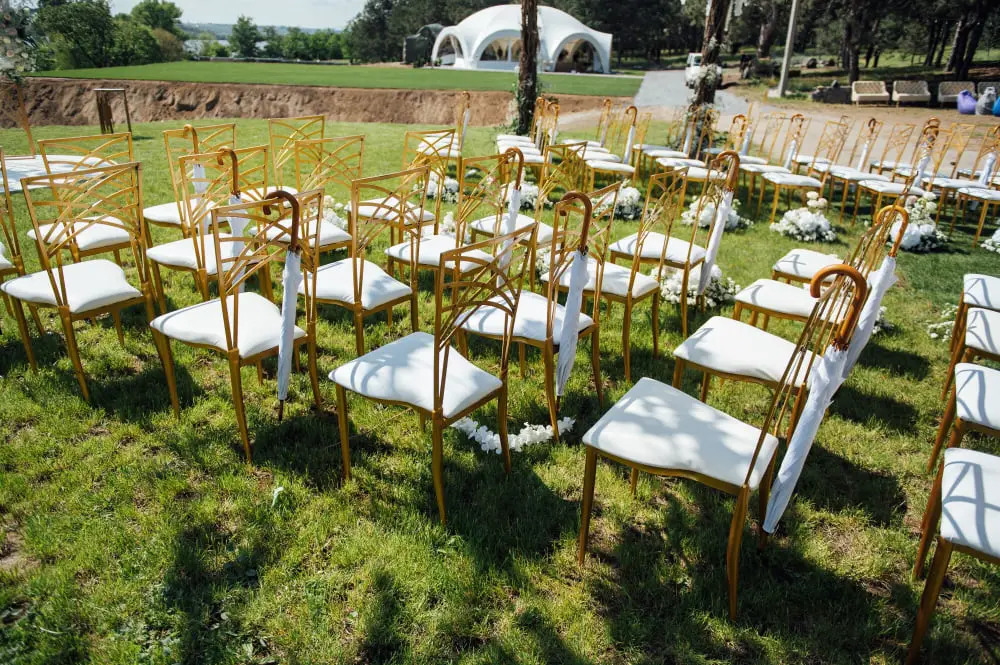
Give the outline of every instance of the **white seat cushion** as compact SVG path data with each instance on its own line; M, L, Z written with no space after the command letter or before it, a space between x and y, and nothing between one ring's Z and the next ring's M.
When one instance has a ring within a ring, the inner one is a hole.
M653 149L644 151L647 156L654 159L667 158L687 158L690 156L683 151L667 149Z
M321 266L317 271L316 286L316 298L321 301L344 303L348 305L355 304L353 259L344 259ZM362 277L361 304L364 309L369 310L410 295L412 292L409 286L396 280L375 263L365 261ZM299 294L305 294L305 283L299 285Z
M687 181L703 182L707 181L709 177L709 169L695 166L687 167ZM712 180L721 180L725 179L726 175L725 173L718 171L712 171Z
M962 448L947 448L945 452L942 476L942 507L940 529L941 537L947 541L995 557L1000 557L1000 457Z
M181 218L177 202L169 202L148 207L143 210L143 215L145 219L152 223L164 225L181 226Z
M671 236L667 242L666 260L671 263L682 264L688 261L688 255L690 246L690 261L692 265L703 259L706 253L705 249L697 245L691 246L689 242ZM663 234L652 232L646 236L641 249L642 259L659 260L663 250L663 244L666 239ZM638 234L633 234L613 243L610 247L611 252L628 256L635 256Z
M545 296L523 289L520 297L514 323L514 336L517 338L543 342L546 338L548 304ZM470 332L498 338L503 336L506 317L503 312L493 307L479 309L469 315L461 327ZM553 322L553 338L557 346L561 338L563 322L565 318L566 311L563 305L556 304ZM593 324L593 318L581 312L579 320L579 330L582 331Z
M628 287L631 276L631 269L607 262L604 267L604 272L602 284L602 294L607 293L624 298L628 293ZM659 285L655 278L637 272L632 289L632 298L638 298L657 289ZM588 280L584 288L586 293L592 293L596 290L597 268L597 261L592 258L588 258ZM560 276L560 286L568 289L571 282L571 267ZM547 283L549 276L548 272L543 272L542 281Z
M545 159L542 154L523 153L524 164L545 164Z
M906 187L905 183L885 181L886 180L867 179L860 181L860 186L877 193L898 196L902 194L906 191ZM924 190L916 186L912 186L908 191L908 194L919 196L924 195Z
M764 180L778 186L805 188L819 188L823 185L818 179L808 176L800 175L789 173L772 172L763 174Z
M496 218L493 216L489 216L473 221L468 225L473 229L491 236L494 236ZM536 238L536 245L542 245L551 241L553 230L550 225L543 223L539 223ZM516 230L519 230L535 222L533 217L519 213L516 222ZM501 224L506 222L505 216L501 220Z
M122 268L112 261L98 259L64 265L62 274L65 278L66 303L72 313L81 313L141 297L141 292L129 283ZM57 305L56 298L48 272L39 271L1 283L0 288L10 296L28 303ZM53 269L52 274L60 281L59 270Z
M934 187L944 189L959 189L972 187L977 184L973 181L966 179L939 176L935 177L927 177L923 178L921 185L925 187Z
M757 164L751 163L745 164L741 162L739 167L741 171L753 174L780 173L790 173L790 170L782 166L767 164Z
M252 292L239 293L238 319L233 321L237 295L229 296L227 302L231 323L236 323L230 330L236 335L240 358L247 358L278 347L282 322L280 309L273 303L262 296ZM159 316L150 323L151 327L172 339L192 344L204 345L223 351L228 351L221 299L214 299ZM296 326L294 333L294 339L305 337L306 332Z
M601 171L629 174L630 175L634 173L635 169L633 166L613 161L600 159L599 160L587 159L586 163L590 168Z
M826 158L810 155L799 155L794 156L793 161L795 164L802 165L826 163L830 163L830 160Z
M813 298L801 284L795 285L768 279L760 279L736 294L735 301L753 308L805 318L809 317L817 300Z
M705 168L706 164L701 160L682 158L660 158L656 160L657 164L664 167L694 167Z
M740 165L767 165L767 159L762 157L753 156L747 155L740 155Z
M968 197L984 201L1000 201L1000 190L987 189L979 187L966 187L958 190L958 193Z
M518 135L514 134L499 134L496 138L497 142L503 141L516 142L525 142L530 144L533 143L532 139L527 136Z
M99 223L95 223L79 231L75 238L76 244L81 251L86 251L128 244L130 239L129 233L122 227ZM60 242L65 236L65 230L60 223L60 228L52 229L56 224L45 224L38 227L43 240L48 243ZM37 240L34 228L27 231L27 236L33 240ZM88 222L79 222L81 227Z
M0 242L0 273L2 273L13 269L14 265L7 259L6 254L6 249L2 242Z
M829 168L829 173L832 177L853 182L865 180L888 180L888 176L870 173L853 167L845 166L833 166Z
M497 143L498 152L502 153L512 148L519 150L523 156L531 155L540 157L542 153L538 149L533 146L528 145Z
M198 267L194 244L197 241L193 238L184 238L150 248L147 252L148 259L158 264L170 267L192 270L196 270ZM214 242L212 238L206 237L204 244L204 267L208 275L216 275L218 271L218 264ZM240 248L237 243L231 242L220 243L224 259L233 259L238 255ZM220 234L220 237L232 237L227 234Z
M981 308L972 308L968 311L965 341L966 346L995 355L1000 355L1000 311Z
M373 399L407 404L429 412L434 410L434 336L424 332L416 332L372 351L336 369L328 375L331 380L351 391ZM501 380L476 366L460 355L457 350L451 349L448 355L442 406L443 417L450 419L503 386ZM443 367L444 357L442 352L441 362Z
M321 219L319 231L319 247L325 247L348 242L352 238L347 232L331 222ZM300 238L306 239L309 246L313 247L315 243L315 220L310 220L306 223L301 225L299 229ZM266 230L264 235L270 240L275 240L279 242L289 242L289 236L285 231L273 226Z
M963 302L968 305L996 310L1000 310L1000 277L980 274L965 274L963 280Z
M456 249L456 239L450 236L440 235L429 235L421 238L419 244L417 260L418 265L429 267L441 267L441 253ZM412 244L408 241L393 246L385 250L385 254L394 259L408 263L411 259L411 248L416 249L416 243ZM492 260L491 255L481 250L474 250L470 256L486 261ZM465 261L461 267L463 272L475 269L481 265L471 261ZM446 267L451 268L451 263Z
M970 363L959 363L955 368L954 373L956 393L956 414L961 420L996 430L1000 430L1000 370Z
M834 255L825 254L817 251L805 249L794 249L789 252L773 265L773 270L780 273L797 277L808 281L820 270L825 267L841 263L841 259Z
M582 437L585 444L620 459L644 466L696 473L733 485L741 486L746 478L761 431L672 387L649 378L642 378ZM751 489L757 488L776 450L778 439L767 434L749 479Z
M374 218L382 220L392 220L398 217L397 213L399 206L399 202L397 198L391 196L384 199L370 199L360 202L358 208L358 216L362 218ZM434 213L425 207L422 213L421 222L430 222L434 220ZM408 211L416 212L417 206L408 202L405 205ZM411 216L408 213L408 225L413 223Z
M894 169L894 173L899 176L906 178L914 174L917 171L913 165L901 165L903 166L898 166ZM939 172L936 177L948 177L948 174L943 172ZM924 177L932 177L931 173L925 173Z
M883 161L873 161L870 163L871 167L886 170L892 170L898 167L905 166L909 166L908 162L897 161L893 160L887 160Z
M766 331L728 317L714 316L674 350L674 356L704 368L733 375L775 383L779 383L796 349L796 344Z

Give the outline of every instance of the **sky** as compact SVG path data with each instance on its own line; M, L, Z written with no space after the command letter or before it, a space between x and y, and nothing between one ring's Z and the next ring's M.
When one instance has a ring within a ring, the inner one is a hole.
M251 17L257 25L281 25L295 27L342 29L362 8L365 0L171 0L183 10L182 22L233 24L240 14ZM139 0L112 0L112 13L128 13Z

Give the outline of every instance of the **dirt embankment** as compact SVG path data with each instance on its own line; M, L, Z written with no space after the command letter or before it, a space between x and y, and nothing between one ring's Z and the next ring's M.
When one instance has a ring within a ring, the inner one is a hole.
M98 123L94 88L126 88L132 122L187 119L226 118L265 118L323 114L335 121L446 125L453 123L459 91L339 88L327 87L106 80L90 79L29 78L25 83L25 99L32 125L92 125ZM506 123L513 110L510 92L472 92L471 124L485 126ZM559 95L561 114L598 109L602 98L589 96ZM115 104L116 121L124 120L124 114Z

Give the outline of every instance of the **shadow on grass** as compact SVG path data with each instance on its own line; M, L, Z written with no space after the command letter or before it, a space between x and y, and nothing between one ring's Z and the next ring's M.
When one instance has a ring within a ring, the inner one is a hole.
M914 434L917 430L918 412L913 406L888 395L874 395L858 391L855 387L846 384L838 391L830 409L830 413L836 414L846 419L859 424L877 423L900 433Z
M870 343L861 354L858 361L860 365L871 368L884 370L896 376L905 376L915 380L923 380L930 374L930 362L926 357L910 351L886 348L875 343Z

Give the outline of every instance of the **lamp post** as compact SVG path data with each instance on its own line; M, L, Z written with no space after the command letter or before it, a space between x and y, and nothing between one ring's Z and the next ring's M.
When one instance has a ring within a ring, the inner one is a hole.
M788 79L788 73L790 68L796 30L796 24L799 5L799 0L792 0L791 9L781 71L778 87L775 94L768 96L782 97L786 94Z

